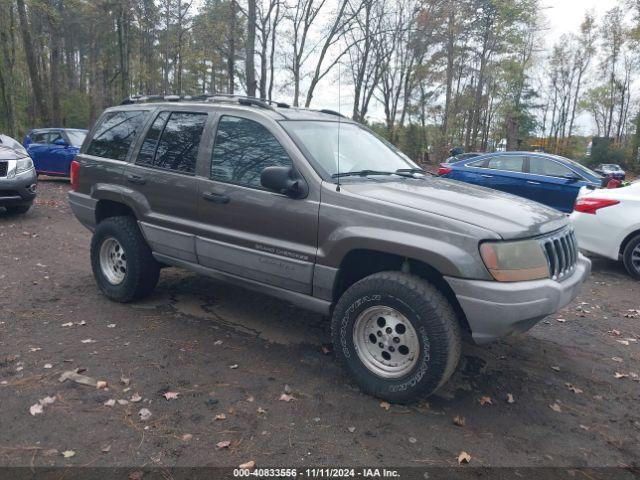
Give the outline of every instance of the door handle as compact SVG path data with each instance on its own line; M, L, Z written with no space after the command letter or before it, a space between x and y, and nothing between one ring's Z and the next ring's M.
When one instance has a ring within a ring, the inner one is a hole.
M527 184L535 185L539 185L541 184L540 182L532 181L526 181Z
M214 203L221 204L228 204L230 201L230 197L226 195L213 192L205 192L201 195L205 200L210 201Z
M493 178L493 175L481 174L482 177L487 178Z
M136 184L144 185L147 181L141 176L133 174L130 174L126 176L126 177L129 182Z

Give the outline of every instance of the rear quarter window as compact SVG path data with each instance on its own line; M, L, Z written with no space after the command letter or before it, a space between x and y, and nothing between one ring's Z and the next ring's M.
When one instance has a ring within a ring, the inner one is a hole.
M147 110L128 110L124 111L114 111L106 113L100 121L90 142L86 152L89 155L124 161L132 144L140 131L148 114Z

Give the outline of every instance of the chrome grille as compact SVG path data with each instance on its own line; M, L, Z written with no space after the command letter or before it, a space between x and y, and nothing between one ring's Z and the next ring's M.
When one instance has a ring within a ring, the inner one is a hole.
M557 233L540 239L539 241L547 259L551 278L555 280L559 280L572 273L575 268L578 258L578 248L576 238L573 229L565 229Z
M7 176L8 168L8 162L4 161L0 161L0 177L5 177Z

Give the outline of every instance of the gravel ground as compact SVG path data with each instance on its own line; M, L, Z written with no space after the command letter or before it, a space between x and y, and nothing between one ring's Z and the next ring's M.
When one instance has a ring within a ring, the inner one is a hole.
M66 202L67 181L44 178L35 207L24 217L0 213L0 466L234 466L253 460L259 466L351 465L413 467L456 466L462 450L471 456L469 466L624 467L630 472L640 464L640 382L640 287L614 262L595 259L592 276L575 302L526 333L482 348L466 345L460 370L441 392L412 406L386 406L377 399L361 394L328 352L329 336L327 320L279 301L177 269L164 269L157 291L144 302L122 305L110 302L97 291L89 264L90 233L75 220ZM101 389L58 379L64 372L76 369L108 387ZM43 413L29 414L48 395L56 400L42 407ZM141 408L152 414L145 422L140 417Z

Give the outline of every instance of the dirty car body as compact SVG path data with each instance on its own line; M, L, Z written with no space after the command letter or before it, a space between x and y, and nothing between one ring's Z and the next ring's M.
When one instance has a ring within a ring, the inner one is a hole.
M590 262L578 253L572 229L564 215L535 202L469 184L429 176L396 149L356 123L331 113L228 101L217 102L147 103L108 108L91 132L72 169L71 207L79 220L100 238L95 242L94 272L106 294L119 301L129 301L134 295L122 297L103 277L100 265L107 265L107 279L129 275L131 253L125 263L111 241L117 234L116 223L136 222L155 262L181 267L284 299L308 309L333 316L334 345L364 390L392 401L406 401L430 374L424 348L431 348L431 360L437 364L438 335L446 336L451 347L438 376L420 391L430 393L445 381L455 368L459 329L481 344L524 331L573 300L590 270ZM180 148L181 156L165 155L172 147L164 132L187 124L198 141ZM110 135L109 124L120 125L124 117L130 118L131 143L114 146L101 141ZM409 290L431 307L408 308L413 300L395 305L383 302L388 289L402 293ZM444 328L431 336L427 311L437 318L443 308L448 313L439 325ZM113 225L100 231L102 222L115 218ZM360 337L372 340L368 345L358 344ZM358 357L362 364L351 364Z

